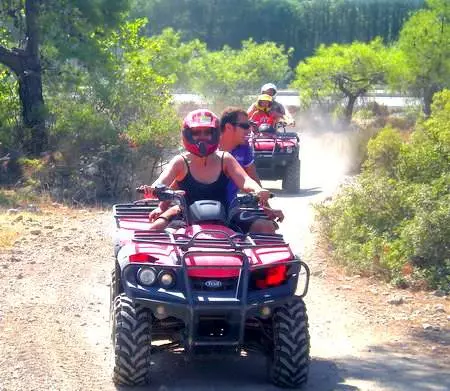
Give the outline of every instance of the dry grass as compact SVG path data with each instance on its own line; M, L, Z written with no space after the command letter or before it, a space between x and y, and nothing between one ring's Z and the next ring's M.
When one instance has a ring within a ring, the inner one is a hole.
M0 216L0 251L7 250L11 248L16 240L20 237L22 233L25 229L23 224L19 224L14 220L19 218L18 215L11 215L2 213Z

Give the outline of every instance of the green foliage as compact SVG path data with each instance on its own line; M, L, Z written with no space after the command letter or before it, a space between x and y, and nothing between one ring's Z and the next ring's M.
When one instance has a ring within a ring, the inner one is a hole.
M225 45L238 50L242 41L251 38L260 43L270 41L283 44L287 47L294 47L295 51L291 59L291 67L306 57L311 56L319 44L346 43L357 41L367 42L380 35L386 43L395 40L403 22L411 11L423 7L424 0L317 0L313 1L283 0L229 0L225 1L205 0L136 0L132 12L134 17L147 17L151 22L147 27L147 35L159 34L164 28L170 26L181 32L185 41L198 39L206 43L209 50L219 50Z
M346 119L351 119L354 104L357 97L364 96L370 88L383 81L386 70L385 60L386 50L380 39L376 39L368 44L357 42L347 45L333 44L329 46L321 45L317 50L315 56L308 58L296 67L296 76L291 86L299 90L301 100L306 107L314 103L321 103L328 102L331 95L337 102L346 100Z
M411 91L424 99L424 112L429 116L432 97L434 93L450 86L450 2L443 0L427 0L429 8L416 12L404 25L401 31L398 43L398 50L394 57L390 71L390 83L395 88L400 88L407 91Z
M92 66L105 66L105 60L98 45L98 39L108 35L123 21L131 4L131 0L116 0L112 1L104 0L91 1L87 0L49 0L42 3L41 9L40 26L44 49L47 53L51 50L52 58L44 57L51 62L52 67L56 67L67 59L75 58L82 63Z
M365 163L365 167L370 171L384 174L391 178L398 178L396 170L396 165L402 146L402 139L398 131L391 128L385 128L373 139L369 140L367 161Z
M250 91L258 91L261 85L269 80L276 83L286 79L289 73L288 59L292 52L291 48L286 51L282 45L279 46L272 42L258 44L251 39L243 42L241 50L235 50L225 45L221 51L204 52L199 56L191 60L188 64L193 89L214 101L220 100L238 104L242 102L241 98Z
M179 55L174 54L177 49L170 44L178 44L178 38L172 31L168 30L160 36L149 38L140 36L139 32L146 20L140 20L125 24L117 35L113 36L112 40L104 43L106 50L114 49L116 53L115 66L111 76L102 87L109 93L104 95L106 108L102 111L109 115L113 125L118 133L126 133L139 144L144 144L148 142L162 142L170 132L179 128L179 124L176 118L176 114L171 105L171 88L177 79L177 73L176 65L182 57L186 55L184 45Z
M353 185L345 187L331 204L322 204L317 207L324 231L333 246L336 258L353 270L378 274L402 284L415 285L420 277L428 286L449 290L450 260L450 125L450 91L445 90L435 96L431 118L418 124L410 139L406 141L393 129L387 128L380 132L368 145L368 156L364 171Z
M55 154L46 161L46 166L37 180L36 186L48 188L57 199L78 203L94 202L97 198L119 198L124 196L124 189L131 189L138 176L147 181L152 178L152 166L161 156L164 147L170 147L178 135L179 123L171 104L170 90L178 77L177 63L186 53L185 46L176 54L177 35L168 29L163 35L150 38L144 37L139 33L147 21L138 20L125 24L115 33L99 41L98 45L102 52L102 58L107 58L108 66L93 71L67 63L63 66L66 72L62 78L48 80L52 88L47 91L46 98L53 117L50 133L51 146L61 154L56 159Z
M428 183L432 180L436 180L450 172L450 90L446 90L436 95L432 108L432 114L430 118L420 123L416 131L412 134L411 143L405 146L399 166L402 176L410 182L421 183Z
M16 92L17 88L17 83L8 70L0 66L0 144L9 146L13 144L14 141L13 136L14 136L13 129L20 125L20 106Z

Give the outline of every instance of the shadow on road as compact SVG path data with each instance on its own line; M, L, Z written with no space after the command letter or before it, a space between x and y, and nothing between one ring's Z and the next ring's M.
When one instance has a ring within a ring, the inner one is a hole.
M347 379L348 383L358 385L375 383L378 390L439 391L450 390L449 364L444 364L440 365L433 360L421 355L407 354L401 352L401 347L393 344L392 346L372 346L368 347L368 352L362 356L339 359L336 362L340 369L340 373ZM371 389L370 386L361 388L367 390ZM443 356L442 360L446 360Z
M119 391L132 390L177 391L227 391L231 390L264 391L281 390L267 382L266 375L266 362L263 356L254 356L235 358L228 356L224 357L216 356L197 358L187 363L181 355L165 353L156 357L153 366L153 376L152 383L145 387L117 387ZM342 384L336 365L331 361L313 358L310 369L309 382L302 390L319 390L323 391L340 390L344 391L357 390L356 388Z
M319 358L312 358L310 369L309 381L302 391L362 391L375 390L442 391L450 389L450 380L448 368L427 360L423 357L399 353L399 346L388 347L384 346L369 346L367 351L356 357L342 357L335 360ZM152 383L145 387L117 387L117 390L188 391L274 391L280 389L267 382L266 375L266 362L264 357L256 355L251 355L247 357L217 356L202 356L186 362L182 355L173 353L164 353L157 356L152 364Z
M442 348L443 349L450 347L450 329L428 330L418 329L412 333L413 338L423 343L435 346L437 350Z

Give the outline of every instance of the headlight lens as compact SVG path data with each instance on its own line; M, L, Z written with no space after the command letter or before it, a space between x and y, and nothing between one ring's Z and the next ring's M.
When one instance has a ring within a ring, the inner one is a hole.
M175 277L173 273L172 272L162 271L159 276L159 280L161 285L166 288L173 286L175 283Z
M156 273L154 269L152 268L141 268L138 272L137 276L139 281L144 285L152 285L156 280Z

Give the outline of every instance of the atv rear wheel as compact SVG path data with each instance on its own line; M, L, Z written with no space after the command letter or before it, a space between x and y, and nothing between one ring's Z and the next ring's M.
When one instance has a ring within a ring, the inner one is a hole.
M308 375L310 359L309 355L310 345L310 339L308 329L308 322L305 305L301 298L295 298L290 301L276 310L273 316L273 351L269 359L269 377L271 382L278 386L288 388L296 388L306 383Z
M150 310L136 303L123 293L118 296L114 299L113 329L114 359L114 367L113 380L115 384L128 385L146 385L150 380L151 331L152 314Z
M291 193L297 193L300 189L300 161L297 157L291 164L287 166L282 180L282 189L287 191Z

